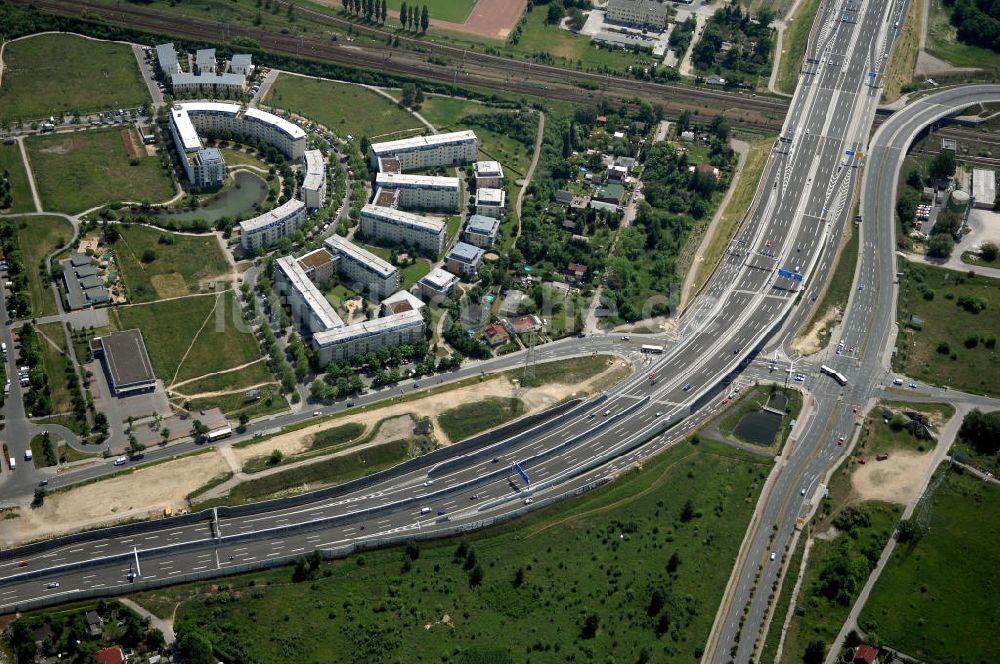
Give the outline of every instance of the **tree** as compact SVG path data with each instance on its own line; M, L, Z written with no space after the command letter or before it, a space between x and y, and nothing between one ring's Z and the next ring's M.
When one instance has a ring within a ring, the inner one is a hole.
M405 0L401 4L399 12L399 18L401 25L404 29L407 27L408 13L408 8Z
M409 25L411 30L417 29L418 21L418 10L415 4L409 8Z
M995 454L1000 448L1000 412L983 413L980 409L973 409L965 417L959 431L959 435L962 440L968 443L981 454Z
M937 258L946 259L950 257L954 247L954 241L951 235L947 233L939 233L932 236L928 243L928 255Z
M923 186L923 180L919 170L913 169L908 174L906 184L916 190L922 190Z
M249 414L245 412L241 412L239 416L239 425L241 430L245 430L246 427L250 420Z
M34 496L31 505L32 508L42 507L46 496L46 492L44 488L36 488L34 492Z
M470 573L469 582L470 587L477 587L481 585L484 577L484 573L481 565L477 564Z
M420 19L421 33L426 33L428 29L430 20L429 17L429 10L426 4L422 7Z
M803 658L804 664L822 664L825 658L826 650L824 642L820 640L813 640L808 643Z
M929 168L929 172L932 178L941 179L949 178L954 175L956 168L955 153L950 150L941 150L935 158L931 162Z
M380 14L380 23L385 24L387 17L387 0L382 0Z
M673 574L678 568L680 564L680 559L678 554L675 550L672 554L668 561L666 569L668 573Z
M202 422L198 419L194 419L192 423L192 431L195 436L196 440L200 440L209 432L209 427Z
M409 82L402 85L402 97L401 102L403 106L410 107L413 105L416 92L416 88L415 84Z
M591 639L595 637L599 628L599 615L592 613L585 618L581 631L581 637L585 639Z
M163 439L163 443L166 443L169 439L171 431L168 427L164 427L160 429L160 434Z
M283 454L279 449L274 449L269 456L267 461L268 465L274 466L280 464L283 458Z
M980 255L983 260L989 262L997 261L998 256L1000 256L1000 248L996 243L987 241L980 245Z
M157 254L155 250L149 247L144 250L141 258L142 262L147 264L152 262L157 259Z
M551 2L547 11L546 22L551 25L559 24L564 15L565 10L562 4L558 2Z
M683 506L680 514L680 518L682 522L688 522L694 517L695 513L694 507L692 502L689 498Z
M184 656L186 660L189 664L216 664L217 660L214 655L211 642L207 636L199 631L193 629L182 632L177 641L177 647Z
M691 115L689 111L683 110L678 117L676 129L678 135L691 129Z

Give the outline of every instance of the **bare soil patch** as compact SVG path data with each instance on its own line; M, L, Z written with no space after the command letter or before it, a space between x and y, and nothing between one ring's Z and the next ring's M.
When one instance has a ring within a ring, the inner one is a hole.
M858 502L874 500L906 505L919 495L926 473L934 455L929 453L921 453L906 451L893 451L888 459L880 462L870 458L865 465L855 464L851 475L852 501L856 494Z
M144 152L142 142L138 140L132 128L128 128L126 129L122 129L120 133L127 152L130 158L137 158L144 156Z
M813 354L821 350L825 346L822 342L822 335L829 325L839 319L841 315L840 309L836 307L830 307L805 335L797 337L792 341L792 350L806 356Z

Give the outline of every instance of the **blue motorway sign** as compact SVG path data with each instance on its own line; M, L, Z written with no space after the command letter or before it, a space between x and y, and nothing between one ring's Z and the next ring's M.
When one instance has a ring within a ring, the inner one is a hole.
M797 273L792 276L792 280L800 282L803 281L803 275Z
M530 484L528 476L524 470L522 469L518 463L514 463L514 468L524 481L526 485Z
M845 153L848 156L853 156L855 155L855 151L853 150L846 150Z
M777 269L779 270L777 271L779 276L785 278L793 278L793 273L789 271L781 269Z

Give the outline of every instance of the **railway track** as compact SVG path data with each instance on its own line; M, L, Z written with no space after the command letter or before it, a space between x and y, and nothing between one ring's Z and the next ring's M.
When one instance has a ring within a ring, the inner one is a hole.
M223 22L129 4L114 6L87 0L12 0L14 4L29 5L54 14L91 19L155 34L168 35L215 44L240 36L256 40L266 52L338 64L461 86L471 86L508 93L528 95L575 103L595 103L602 99L628 100L639 99L660 105L668 112L676 114L683 110L695 110L709 118L723 112L733 125L754 129L775 130L779 128L788 106L784 100L687 86L656 83L523 61L400 36L400 48L390 48L383 45L278 33L251 26ZM357 32L381 40L396 39L396 34L297 6L297 10L319 23L340 29L350 26ZM597 89L582 89L577 83L584 83Z

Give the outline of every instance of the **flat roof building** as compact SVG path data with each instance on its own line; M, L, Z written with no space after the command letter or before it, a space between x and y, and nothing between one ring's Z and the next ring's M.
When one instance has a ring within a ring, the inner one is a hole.
M160 44L155 47L158 66L163 76L169 81L173 75L181 71L176 50L173 43Z
M228 73L217 74L213 73L203 73L195 74L184 72L177 72L171 78L172 91L175 96L182 95L197 95L209 97L224 97L237 98L245 92L245 78L242 74Z
M446 256L445 261L448 271L463 277L474 277L477 273L479 265L481 264L484 253L482 249L464 242L458 242Z
M473 165L474 175L477 189L481 187L492 188L497 188L502 187L504 176L502 167L499 162L490 160L488 161L476 161Z
M459 179L455 177L430 176L399 173L377 173L375 187L384 191L396 190L398 193L398 206L405 209L458 210L461 187Z
M471 245L485 249L492 247L496 240L499 232L500 222L497 218L477 214L470 217L467 222L463 236L463 239Z
M327 248L321 247L299 257L298 261L307 277L316 284L321 284L333 276L336 270L336 265L337 261Z
M91 349L95 356L101 359L113 394L120 396L154 390L156 381L140 330L132 329L92 339Z
M196 133L217 135L225 131L251 138L256 138L279 149L290 159L302 159L306 148L306 133L299 127L273 114L257 109L248 109L243 113L239 104L220 102L185 102L173 105L172 114L183 112L187 114Z
M370 299L380 300L399 289L400 280L399 270L382 259L368 251L335 234L325 240L325 246L333 256L339 256L338 273L347 280L351 289L362 293Z
M606 7L606 20L612 22L634 27L662 32L666 26L668 4L657 0L609 0Z
M279 207L251 219L240 222L240 243L245 251L254 251L272 245L282 237L290 234L302 226L305 219L305 205L301 200L291 199Z
M229 71L246 77L251 75L253 71L252 56L251 54L234 54L229 64Z
M975 200L975 207L991 209L994 207L996 199L996 174L992 169L973 169L972 184L973 196Z
M459 281L457 276L441 268L434 268L418 282L418 284L421 294L429 302L442 301L448 298Z
M326 160L320 150L305 150L304 155L304 177L301 189L303 200L308 208L317 209L321 207L325 198L327 181L326 172Z
M347 360L354 356L376 351L383 346L391 347L416 343L424 338L424 320L420 311L411 309L400 313L318 333L313 335L313 343L322 364Z
M416 247L436 255L443 250L447 237L447 226L443 220L429 218L392 208L367 204L362 208L360 217L362 234L366 237L382 242Z
M198 74L215 73L216 69L216 54L214 48L196 50L195 64Z
M502 189L484 188L479 188L476 192L476 214L499 219L503 217L505 212L506 199L505 196L506 192Z
M401 171L447 165L457 165L475 160L478 153L478 139L472 130L461 131L423 136L371 144L369 150L369 159L373 168L377 168L379 159L385 157L393 157L399 160Z
M275 261L275 285L279 293L284 296L296 322L306 328L311 334L339 327L344 327L344 323L331 304L304 271L300 261L290 256L284 256Z
M189 179L194 186L204 188L219 187L225 182L227 175L226 164L220 150L216 148L199 149L190 161L191 169Z

